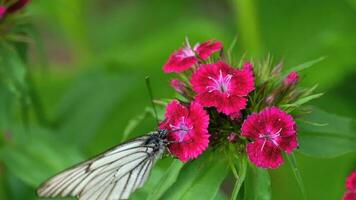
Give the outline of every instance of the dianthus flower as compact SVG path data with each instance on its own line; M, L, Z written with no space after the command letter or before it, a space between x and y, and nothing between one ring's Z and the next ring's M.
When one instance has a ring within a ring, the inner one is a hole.
M200 44L196 44L192 49L188 42L185 47L184 47L176 51L171 55L166 63L163 68L163 71L167 73L174 72L178 73L186 70L192 67L192 66L198 62L198 60L200 58L204 60L214 53L221 50L222 46L221 42L217 41L210 40ZM198 55L199 58L198 59L197 56Z
M346 187L348 190L345 194L343 198L343 200L356 200L356 171L352 172L350 176L347 178L346 183Z
M199 103L193 102L187 107L180 104L178 101L175 100L167 105L165 116L165 120L160 124L160 129L165 129L169 131L168 139L171 143L168 147L170 152L174 155L178 157L181 161L186 162L197 157L208 147L209 141L208 124L209 126L209 116L207 113Z
M213 64L209 64L201 65L199 68L192 76L191 82L193 89L197 94L196 99L202 105L206 107L215 107L218 111L226 114L227 115L234 115L238 113L246 107L247 101L246 97L250 92L254 90L254 79L252 71L248 69L239 70L232 67L225 63L221 61Z
M254 113L247 117L242 126L241 131L241 135L252 140L253 141L246 146L248 156L252 163L259 167L266 168L277 168L283 163L282 150L290 154L298 145L296 134L296 125L291 115L289 115L278 108L274 107L271 108L267 108L259 113Z

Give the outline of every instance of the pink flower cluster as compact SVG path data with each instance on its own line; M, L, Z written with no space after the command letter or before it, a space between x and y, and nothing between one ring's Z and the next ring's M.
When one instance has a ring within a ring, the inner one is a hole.
M282 152L291 153L298 145L296 133L296 126L292 116L286 113L277 107L267 107L259 112L253 112L253 105L249 105L249 96L255 89L254 68L252 62L246 62L241 66L231 66L217 53L223 50L222 42L210 40L192 47L188 44L174 52L163 67L163 71L167 73L180 73L183 79L171 79L171 86L185 98L179 100L174 100L167 105L165 119L160 125L161 129L169 130L170 152L184 162L197 157L207 149L209 144L215 137L210 137L211 133L224 129L215 126L221 123L216 115L231 122L239 120L241 129L236 132L230 131L229 135L224 137L228 142L239 144L243 141L247 141L246 148L246 152L251 162L262 168L276 168L283 163ZM299 75L294 73L286 77L283 84L288 86L296 84ZM212 131L213 123L215 129Z

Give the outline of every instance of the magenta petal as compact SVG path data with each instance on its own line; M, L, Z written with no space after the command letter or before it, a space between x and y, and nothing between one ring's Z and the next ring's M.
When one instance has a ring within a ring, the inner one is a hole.
M206 59L212 54L216 52L221 50L223 47L221 42L217 41L210 40L208 41L203 43L199 45L198 46L196 50L200 57L205 60Z
M187 70L193 66L194 64L198 62L198 60L194 55L194 53L190 48L186 47L176 51L170 56L168 60L163 67L163 71L166 73L170 73L173 72L178 73Z
M280 149L271 142L263 140L258 140L256 141L248 144L246 150L247 148L247 152L248 156L252 163L259 167L266 168L276 168L278 167L284 162L283 159Z
M356 193L352 191L348 191L348 193L347 191L343 197L343 200L356 200Z
M298 147L298 144L296 135L292 135L290 136L286 136L279 140L279 144L280 148L287 152L288 153L290 153Z
M261 124L262 122L260 118L260 115L256 113L252 113L254 114L249 115L245 121L243 122L241 130L242 133L241 134L242 136L250 138L256 140L259 138L259 133L264 132L264 126Z
M226 97L221 99L216 106L216 107L218 111L227 114L225 115L229 115L240 111L245 108L247 103L247 99L239 96L229 96L231 97Z
M346 181L346 188L350 190L355 190L356 192L356 171L355 171L351 173L348 177Z

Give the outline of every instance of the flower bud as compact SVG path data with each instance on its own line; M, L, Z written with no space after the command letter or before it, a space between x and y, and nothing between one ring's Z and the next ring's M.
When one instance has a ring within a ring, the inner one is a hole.
M282 60L281 62L280 62L273 68L271 73L273 77L274 76L276 77L279 76L283 68L284 63L283 62Z
M297 72L294 71L288 74L288 75L283 81L284 86L289 87L293 86L298 82L299 76Z
M171 87L175 89L177 92L181 94L184 93L186 86L187 85L183 82L177 79L172 79L170 83Z
M268 106L270 106L274 104L275 97L273 94L268 96L267 97L265 100L265 104Z
M237 141L237 137L236 133L233 133L233 132L229 134L227 138L230 143L235 143Z

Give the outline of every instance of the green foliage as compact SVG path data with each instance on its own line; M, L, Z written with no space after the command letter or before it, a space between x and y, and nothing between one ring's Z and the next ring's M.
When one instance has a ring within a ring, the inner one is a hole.
M256 166L250 165L248 168L247 177L246 175L245 192L245 200L270 200L272 199L271 188L271 183L270 176L267 170L255 167Z
M17 125L11 128L11 132L8 132L8 138L0 150L0 157L10 171L23 181L33 187L37 187L40 183L48 178L48 176L52 175L77 162L83 160L83 156L75 147L63 142L62 138L58 137L52 132L49 130L43 129L36 127L30 127L30 129L25 129L21 126ZM30 172L27 170L31 169Z
M177 160L174 160L160 180L153 191L151 191L147 198L147 200L156 200L161 198L162 196L175 182L176 181L180 171L184 165L183 163Z
M180 199L184 200L193 199L214 199L218 193L219 187L227 174L228 170L226 163L219 156L210 154L211 153L207 152L198 159L194 161L188 163L183 167L179 176L177 180L164 195L161 199Z
M312 113L308 115L301 121L305 123L300 123L299 139L300 145L300 151L307 155L326 158L330 158L342 155L348 153L356 151L356 130L355 121L351 119L333 114L331 114L316 108L314 108Z
M311 94L316 89L305 90L298 100L283 104L292 111L294 106L313 104L324 109L314 108L312 113L303 116L298 121L298 139L300 143L297 168L292 157L292 169L279 169L271 173L246 164L246 173L240 170L240 178L246 175L245 182L237 182L236 187L245 194L245 199L288 199L295 200L300 199L300 191L294 190L292 178L295 174L300 186L302 177L309 199L340 199L344 190L344 178L354 167L356 147L354 112L356 99L354 88L356 39L355 16L355 4L350 1L262 1L162 1L130 1L36 0L27 8L32 17L31 21L38 32L20 25L29 21L25 14L11 20L21 20L18 27L9 34L0 36L0 199L36 199L33 191L40 182L63 169L124 140L153 130L156 126L149 109L144 112L149 103L144 81L145 75L151 75L155 97L171 97L172 91L168 85L168 77L161 72L161 67L170 53L188 36L193 43L211 38L222 40L227 47L237 35L236 46L229 51L232 57L246 53L246 59L271 53L277 61L282 57L285 62L284 76L293 70L301 71L302 84L306 86L318 83L320 91L326 92L321 99L315 100L322 94ZM154 169L147 184L134 195L133 199L227 199L226 194L219 189L230 170L224 160L214 153L208 152L197 160L184 164L170 158L162 159ZM224 191L234 186L224 184ZM300 65L295 65L305 60L313 60ZM317 160L308 156L325 158ZM19 33L30 37L19 37ZM240 165L241 159L233 164ZM330 110L338 114L329 114Z

